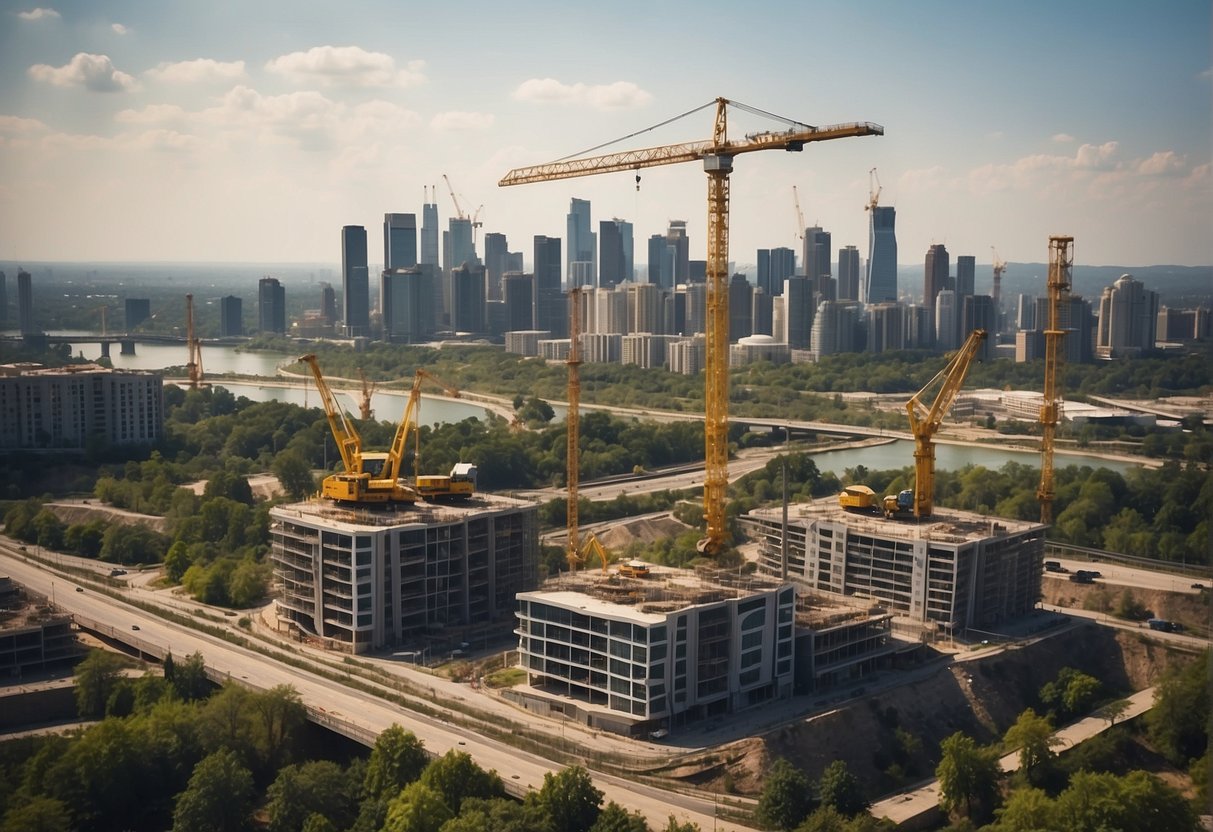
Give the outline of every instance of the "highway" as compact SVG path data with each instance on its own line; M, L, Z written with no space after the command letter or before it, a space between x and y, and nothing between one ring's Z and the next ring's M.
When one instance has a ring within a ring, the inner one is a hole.
M483 768L497 770L515 797L542 786L544 774L562 769L560 764L442 721L402 709L383 700L305 670L283 664L263 654L192 629L175 624L116 599L87 589L76 593L77 582L22 557L21 551L0 543L0 571L34 591L55 598L56 605L64 611L111 628L114 637L159 656L166 649L181 657L200 651L213 673L263 690L282 684L293 686L309 709L322 715L321 722L338 720L369 739L397 722L415 734L430 752L440 755L453 748L467 751ZM629 810L639 811L654 827L664 827L670 815L698 824L702 829L743 830L748 828L715 818L714 801L634 783L594 771L594 782L604 793L604 801L615 801Z

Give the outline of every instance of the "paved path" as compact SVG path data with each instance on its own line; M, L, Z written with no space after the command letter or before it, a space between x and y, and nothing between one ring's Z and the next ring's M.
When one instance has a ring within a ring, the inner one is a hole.
M893 796L873 804L871 814L878 818L884 817L900 825L937 809L940 801L939 781L934 779L920 784L910 790ZM1057 749L1062 752L1108 729L1112 725L1106 717L1093 715L1058 730L1052 735L1060 740ZM1118 721L1130 720L1153 707L1155 687L1150 687L1128 697L1128 707ZM1019 767L1019 752L1017 750L1000 758L1000 765L1003 771L1009 773L1017 771Z

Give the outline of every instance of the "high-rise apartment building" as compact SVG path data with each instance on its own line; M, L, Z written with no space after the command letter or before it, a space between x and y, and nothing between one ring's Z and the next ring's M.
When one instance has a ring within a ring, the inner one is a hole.
M854 352L859 349L858 339L861 310L857 301L823 301L819 304L812 327L810 351L814 361L826 355Z
M436 267L432 264L419 264L409 268L388 270L383 273L381 288L381 307L384 339L389 341L403 343L416 343L424 340L436 330L435 296L437 280Z
M261 333L275 333L282 334L286 332L285 289L277 278L265 277L259 280L258 295L258 311L259 329Z
M549 331L555 339L567 337L568 325L565 298L562 290L561 269L563 262L560 239L537 234L534 238L534 276L535 282L534 313L535 329Z
M860 259L858 250L853 244L840 249L838 253L837 295L839 301L851 300L855 301L860 300Z
M113 444L152 444L163 435L163 409L162 377L156 373L108 369L95 364L78 364L56 369L39 369L0 377L0 448L84 448L97 438Z
M870 304L866 310L866 352L878 353L905 349L905 307L898 303Z
M401 214L384 214L384 251L383 270L407 268L417 265L417 234L416 215L411 213Z
M870 210L869 249L865 287L865 302L870 305L898 301L897 271L897 246L895 234L895 207L874 206Z
M597 235L591 231L591 203L587 200L571 198L569 212L566 216L566 273L569 277L570 286L577 285L572 282L574 273L573 262L590 263L588 280L581 285L596 286Z
M126 298L124 302L124 324L127 332L131 332L144 321L151 317L150 304L150 298Z
M943 289L937 293L933 303L935 313L934 317L935 341L937 348L941 350L953 350L959 348L960 318L960 310L955 290Z
M626 287L627 317L628 321L627 333L663 333L661 317L662 303L662 293L658 286L647 283L629 283Z
M30 335L37 334L39 330L35 322L33 306L32 275L23 269L19 269L17 276L18 316L19 330L22 335Z
M487 233L484 237L485 256L484 261L486 272L486 295L489 301L501 300L503 296L502 278L505 273L514 269L510 268L510 260L506 235L501 233Z
M422 225L420 243L420 263L433 265L436 270L439 266L439 224L437 203L427 202L423 204Z
M342 230L342 257L343 305L345 320L344 334L348 337L370 336L369 303L369 279L366 229L362 226L344 226Z
M1147 289L1128 273L1118 278L1113 285L1103 290L1099 304L1096 355L1101 358L1110 358L1136 355L1153 350L1155 342L1159 302L1158 294Z
M941 244L932 244L926 254L924 266L924 281L923 300L924 306L930 308L934 306L936 298L940 292L948 287L948 279L950 275L950 259L946 247Z
M244 335L242 311L242 298L234 295L230 295L220 298L220 337L240 337Z

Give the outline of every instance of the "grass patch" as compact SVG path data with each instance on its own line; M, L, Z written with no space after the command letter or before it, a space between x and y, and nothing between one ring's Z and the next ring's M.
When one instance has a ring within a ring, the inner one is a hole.
M511 687L525 682L527 676L526 672L523 668L511 667L495 671L485 677L485 685L492 688L500 688Z

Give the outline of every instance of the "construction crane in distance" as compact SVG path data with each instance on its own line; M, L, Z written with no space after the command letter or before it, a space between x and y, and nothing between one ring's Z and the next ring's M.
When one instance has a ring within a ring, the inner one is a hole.
M358 401L361 420L370 420L373 416L372 397L378 385L369 381L363 369L359 366L358 370L361 386Z
M511 170L498 183L505 186L563 179L688 162L701 161L708 178L708 217L705 385L705 466L704 509L707 532L699 547L700 551L715 556L728 541L725 514L728 479L728 273L729 177L735 155L764 150L801 151L807 143L870 135L884 135L883 126L865 122L816 127L776 116L724 98L719 98L684 115L701 111L715 104L715 117L711 139L594 156L585 156ZM788 131L749 133L742 141L727 138L727 110L729 105L789 124Z
M792 189L797 226L795 236L797 242L803 245L805 231L807 227L805 223L804 217L799 200L797 186L793 184Z
M475 466L464 463L457 463L448 475L420 475L419 413L422 383L428 380L442 388L445 394L453 398L460 398L460 393L458 389L442 381L426 370L417 368L404 416L398 428L390 454L398 466L403 458L408 435L413 436L413 487L419 497L430 502L466 499L474 495L476 471Z
M363 451L361 437L352 421L340 406L324 378L315 355L307 354L297 360L309 365L325 410L327 419L343 463L344 471L326 476L322 483L321 494L338 502L362 505L416 502L417 497L414 489L399 481L400 456L403 446L401 431L404 423L398 426L392 450L387 453Z
M882 187L877 174L877 170L874 166L869 172L870 183L868 204L865 206L865 210L874 210L879 204L879 197L882 191Z
M193 306L193 294L188 292L186 296L187 316L187 337L188 357L186 366L189 385L189 389L197 389L203 385L203 371L200 342L195 333Z
M921 390L908 400L906 405L911 431L915 439L915 482L912 506L914 516L920 518L931 517L933 510L935 455L934 436L955 400L970 366L987 334L984 329L975 329L941 371L934 376ZM929 408L924 402L926 395L942 379L941 386ZM896 497L886 497L886 515L889 508L887 501ZM898 506L905 510L904 501Z
M991 246L992 256L993 281L992 286L992 294L995 310L1000 310L1001 284L1002 277L1007 265L1007 263L999 258L998 254L994 246Z
M1053 521L1054 481L1054 445L1055 433L1061 417L1060 365L1063 359L1062 347L1065 334L1061 317L1063 298L1070 288L1073 259L1071 248L1074 238L1069 236L1051 236L1049 242L1049 269L1047 281L1049 320L1045 334L1045 373L1043 399L1040 414L1040 422L1042 429L1041 452L1041 473L1037 496L1041 511L1041 524L1051 525Z
M455 207L457 219L464 220L469 220L468 216L463 210L458 200L448 177L446 174L441 174L447 186L449 194Z

